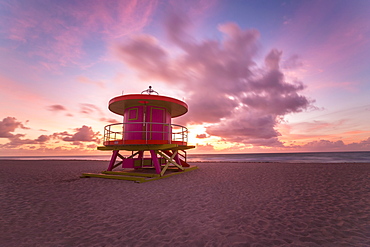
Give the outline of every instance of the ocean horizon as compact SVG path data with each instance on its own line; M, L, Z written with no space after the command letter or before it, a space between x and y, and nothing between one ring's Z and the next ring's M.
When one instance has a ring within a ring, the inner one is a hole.
M232 162L243 163L247 162L271 163L370 163L370 151L358 151L354 152L312 152L290 153L251 153L205 154L187 154L187 160L189 162ZM84 155L62 156L0 156L0 161L3 160L89 160L110 161L110 154L106 154L104 155Z

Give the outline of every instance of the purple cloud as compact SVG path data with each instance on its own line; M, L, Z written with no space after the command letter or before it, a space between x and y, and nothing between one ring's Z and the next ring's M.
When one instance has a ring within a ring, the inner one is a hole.
M58 104L54 105L51 105L46 108L50 111L60 112L58 111L64 111L68 110L63 106Z
M183 123L212 123L207 129L207 134L220 137L227 141L238 142L260 146L280 146L284 145L278 140L279 133L274 128L286 114L300 112L311 107L314 101L298 93L305 88L304 83L297 81L288 82L281 68L281 60L284 52L273 49L266 55L263 66L257 66L255 59L258 49L259 32L255 30L243 30L237 25L233 23L227 23L219 26L218 30L223 34L222 40L208 40L196 41L191 33L191 23L187 17L179 14L168 17L164 26L169 41L181 51L177 56L169 56L169 52L153 37L146 35L141 35L126 42L118 48L119 55L123 62L138 72L139 76L146 79L160 79L170 86L183 89L187 93L186 100L189 106L189 113L178 119ZM297 57L292 57L290 63L297 64Z

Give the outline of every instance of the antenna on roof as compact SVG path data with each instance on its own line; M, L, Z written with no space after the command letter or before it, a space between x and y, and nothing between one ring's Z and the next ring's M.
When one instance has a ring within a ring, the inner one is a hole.
M152 86L149 86L149 89L142 91L141 94L146 93L150 95L153 93L157 93L155 94L159 95L159 93L152 89Z

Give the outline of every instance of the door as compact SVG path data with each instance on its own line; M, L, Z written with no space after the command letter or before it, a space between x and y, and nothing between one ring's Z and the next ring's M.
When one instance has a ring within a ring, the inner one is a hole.
M167 122L166 124L166 115L167 113L165 108L150 106L148 106L147 115L146 119L147 119L148 140L169 140L169 126Z
M145 134L144 136L145 131L144 114L144 106L134 106L136 107L131 107L126 109L124 117L124 139L125 141L130 140L145 140Z

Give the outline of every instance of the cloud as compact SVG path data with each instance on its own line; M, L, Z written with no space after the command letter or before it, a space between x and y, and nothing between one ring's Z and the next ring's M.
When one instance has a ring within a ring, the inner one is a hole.
M336 141L322 140L318 140L320 141L316 141L310 142L302 146L306 149L320 149L324 150L337 149L343 149L345 145L341 140Z
M186 92L186 101L189 106L189 113L178 120L184 124L189 123L198 124L207 123L211 124L207 129L207 134L220 137L231 142L239 142L261 146L280 146L284 145L278 140L280 134L274 129L286 114L297 113L312 108L314 101L298 93L306 87L299 81L288 81L281 68L281 63L283 52L273 48L265 57L264 64L259 67L255 60L259 45L258 40L260 35L258 30L250 29L244 30L234 23L219 24L218 29L223 35L221 40L212 39L197 41L191 31L191 23L188 17L177 13L169 15L164 25L170 44L175 46L178 50L175 55L165 48L153 36L140 34L117 47L118 54L122 61L137 72L138 76L150 80L161 80L170 87L180 88ZM297 57L292 57L291 67L296 64Z
M263 114L263 112L250 110L242 109L235 114L236 116L216 124L210 126L205 129L208 135L214 136L218 136L223 138L228 141L233 142L252 144L258 146L282 146L282 144L277 138L281 134L274 129L277 121L275 115L271 114Z
M102 122L107 122L112 124L120 122L121 121L111 118L100 118L99 120Z
M80 113L86 114L88 115L92 114L96 112L100 115L104 115L103 114L102 110L98 107L96 105L92 104L82 103L84 104L80 104Z
M170 66L168 59L168 54L158 43L157 39L151 36L142 34L135 37L132 37L126 45L117 47L114 49L121 58L125 61L127 65L139 71L141 77L145 79L148 78L163 80L170 80L176 78L174 74L174 70Z
M97 145L95 144L90 144L86 146L87 148L96 150L97 149Z
M34 140L30 139L20 139L26 135L22 134L17 134L8 138L10 142L6 143L7 144L0 145L1 148L15 148L19 147L23 145L30 144L42 144L46 142L50 139L50 136L44 135L42 135L35 139Z
M26 127L21 123L22 122L17 121L17 119L13 117L7 117L0 121L0 138L11 138L15 136L12 132L14 132L17 128L26 129L30 129Z
M94 132L91 127L89 127L85 125L84 125L80 128L76 128L74 134L71 134L67 132L56 133L52 136L62 139L63 141L75 143L80 142L94 142L98 143L100 142L99 138L100 134L99 132Z
M207 135L205 134L198 134L197 133L196 138L201 139L207 138Z
M24 129L29 129L29 128L25 126L14 117L7 117L0 121L0 138L6 138L10 141L9 142L0 146L2 148L13 148L18 147L25 144L39 144L44 143L50 139L50 137L46 135L41 135L37 138L33 140L31 139L20 139L26 136L24 135L26 134L19 134L21 133L15 134L11 132L14 132L17 128Z
M101 136L99 132L94 132L91 127L84 125L80 128L74 129L74 133L70 133L66 131L47 135L44 134L39 136L35 139L22 139L27 135L19 133L15 134L16 129L30 129L24 126L22 122L18 121L13 117L5 117L0 123L0 138L6 138L10 141L8 143L2 144L0 146L1 149L9 149L18 148L23 145L40 144L44 144L54 139L62 140L66 142L70 142L72 145L76 145L85 146L80 142L89 142L100 143L100 136ZM32 147L27 146L31 149Z
M109 118L105 117L106 114L97 106L93 104L83 103L84 104L80 104L80 113L84 114L92 118L93 119L98 120L102 122L109 123L117 123L121 121L122 120L117 120L113 118Z
M49 140L50 138L50 136L46 135L40 135L35 141L39 143L43 143Z
M67 110L64 106L56 104L57 105L51 105L46 108L50 111L58 112L61 111L65 111Z
M319 152L323 150L328 151L368 151L370 148L370 137L366 139L358 142L353 142L345 144L342 140L333 141L325 140L319 140L310 142L300 146L292 146L292 148L296 148L301 149L307 151L319 151Z
M56 104L55 105L51 105L46 107L47 110L54 112L60 112L67 111L67 108L62 105ZM69 113L64 114L69 117L73 117L73 114Z
M211 153L215 151L214 146L208 143L205 145L201 145L197 144L196 147L196 149L194 151L198 153L198 152L202 153L209 152Z
M80 113L88 115L92 115L96 114L100 116L103 116L104 114L102 110L97 106L93 104L85 103L81 103L80 106ZM62 105L57 104L55 105L51 105L46 108L50 111L57 112L67 111L67 108ZM112 121L112 119L110 119L100 118L104 120ZM66 116L73 116L72 114L68 113L67 112ZM116 120L115 122L117 122Z

